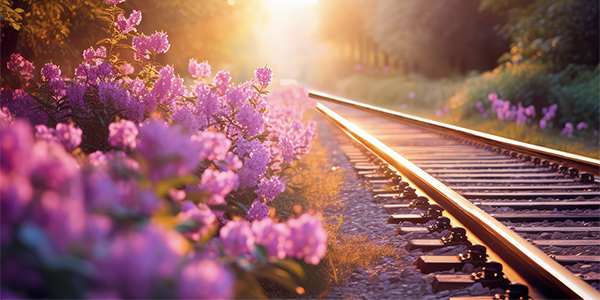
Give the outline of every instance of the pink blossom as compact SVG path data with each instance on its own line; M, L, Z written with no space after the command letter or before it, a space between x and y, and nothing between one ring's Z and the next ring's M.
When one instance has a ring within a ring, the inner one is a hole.
M42 77L44 81L50 81L53 79L60 77L61 73L61 71L59 67L51 63L47 63L42 69L41 71Z
M168 194L171 199L175 201L180 201L184 200L186 196L186 192L183 190L178 190L174 188L170 188L172 189L169 189Z
M250 137L257 135L263 132L265 128L265 117L250 104L246 104L241 107L239 113L235 117L236 120L245 131L248 135Z
M225 253L231 256L236 257L243 254L249 254L254 248L254 237L250 225L247 221L230 221L220 229L220 239L224 247Z
M448 114L450 111L450 107L447 105L446 104L443 108L444 113Z
M132 46L135 51L134 55L134 59L139 60L149 60L151 52L160 53L165 53L169 50L170 46L167 33L157 32L149 36L142 35L138 36L134 36L132 39Z
M115 22L115 25L119 31L125 34L129 33L131 31L137 32L135 26L139 25L141 21L142 17L141 11L133 10L129 18L125 19L124 15L122 13L118 15L117 20L117 22Z
M258 199L254 200L250 208L247 213L246 218L251 221L254 220L262 220L268 217L269 215L269 206L264 203L259 200L261 199Z
M157 101L169 106L174 102L176 98L184 95L187 90L186 89L183 83L183 79L178 77L174 73L174 68L170 66L166 66L160 70L159 75L159 79L156 81L151 93L157 100Z
M494 101L498 100L498 96L497 93L493 92L494 93L489 93L487 97L489 101L495 102Z
M22 78L26 80L33 79L34 77L32 73L35 67L32 63L26 60L18 53L11 54L9 62L7 64L7 68L12 71L19 73Z
M223 162L217 162L217 164L221 170L226 171L230 170L234 171L240 169L243 165L242 161L240 160L238 156L231 152L228 152L226 156L222 161Z
M229 71L225 69L220 71L215 75L214 82L214 84L217 89L217 90L221 95L225 94L226 91L231 81L231 77Z
M182 268L180 277L177 281L178 285L177 295L183 299L233 299L235 290L235 276L231 271L209 259L203 259L201 260L193 261Z
M213 160L224 160L232 144L231 140L227 138L225 134L219 132L207 131L203 131L197 135L192 137L193 140L197 140L199 143L199 155L201 160L207 159L212 161Z
M444 114L443 113L442 111L438 109L436 112L436 117L440 117Z
M126 0L105 0L106 3L110 5L116 5L124 2Z
M413 91L409 92L408 95L409 99L414 99L416 95Z
M285 247L286 241L290 235L290 230L287 225L288 224L274 222L272 218L265 218L261 220L256 220L252 222L251 228L255 238L255 242L261 244L266 247L270 257L277 257L282 260L286 255Z
M191 75L192 78L206 78L210 77L211 73L211 66L205 61L201 63L199 63L194 59L190 59L189 62L188 66L188 70Z
M272 70L266 66L262 68L257 68L254 73L255 81L256 79L257 83L264 87L268 86L272 79Z
M316 265L324 257L326 248L327 237L327 233L322 225L320 216L311 216L308 212L296 219L289 219L287 223L290 230L290 235L289 240L286 246L286 252L289 257L302 258L308 263Z
M138 130L136 124L130 121L122 119L118 122L111 123L109 126L109 131L110 131L108 140L110 144L114 147L118 147L125 150L128 148L131 149L135 149L137 145L137 140Z
M363 70L363 66L360 64L355 64L353 68L353 70L357 72L361 72Z
M118 68L121 72L121 74L125 75L129 75L134 73L135 72L135 68L132 65L128 63L124 63L124 64L118 66Z

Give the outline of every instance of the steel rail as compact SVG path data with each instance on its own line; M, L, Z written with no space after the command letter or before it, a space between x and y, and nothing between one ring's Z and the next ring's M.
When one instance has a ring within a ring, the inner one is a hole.
M443 123L431 120L362 103L316 91L310 89L309 97L316 99L328 101L376 113L386 117L396 119L440 132L453 135L506 149L515 151L568 165L577 169L581 172L586 172L595 175L596 177L600 176L600 160L540 146L525 143L514 140L469 129Z
M591 286L570 272L557 262L529 243L513 231L474 205L469 201L397 153L390 148L355 125L337 114L319 102L316 107L318 111L352 137L388 163L401 173L404 177L411 181L434 201L439 204L484 243L521 276L550 299L562 298L569 299L600 299L600 293Z

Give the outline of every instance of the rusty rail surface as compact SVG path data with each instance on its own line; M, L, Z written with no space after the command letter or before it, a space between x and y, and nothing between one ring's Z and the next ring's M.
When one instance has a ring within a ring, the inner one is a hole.
M535 289L541 292L550 299L562 298L567 299L600 299L600 293L590 285L579 278L514 232L463 197L358 127L337 114L319 102L316 109L352 137L395 168L427 195L443 207L479 239L486 244ZM474 135L488 141L503 143L508 142L517 144L518 148L533 152L538 156L543 152L552 159L553 153L561 157L564 161L574 161L588 166L587 171L590 164L600 165L600 161L541 147L533 146L502 138L496 141L497 137L474 131L440 123L355 102L338 98L333 98L321 93L311 92L310 96L315 99L331 101L348 105L364 110L369 110L386 116L443 130L457 130L470 138Z
M440 132L453 135L483 143L515 151L572 166L582 172L586 172L592 174L597 177L600 176L600 160L544 147L525 143L510 139L477 131L422 118L354 101L311 90L308 95L314 99L328 101L368 111L390 118L420 126Z

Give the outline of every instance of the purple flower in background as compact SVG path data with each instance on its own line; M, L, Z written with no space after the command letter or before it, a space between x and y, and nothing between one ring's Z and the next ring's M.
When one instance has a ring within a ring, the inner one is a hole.
M110 144L114 147L118 147L125 150L128 148L131 149L135 149L137 145L137 141L138 129L135 123L123 119L118 122L111 123L109 126L109 131L110 131L108 140Z
M224 197L237 188L239 184L239 178L237 174L232 171L227 171L223 172L210 169L206 169L202 175L201 184L200 182L199 188L212 194L208 201L209 204L219 205L220 204L226 204Z
M535 109L534 105L531 105L525 108L525 115L527 115L529 117L534 118L536 115Z
M292 163L294 155L293 153L294 147L292 140L285 136L280 138L279 145L283 160L283 162L288 164Z
M409 92L408 95L409 99L414 99L416 95L413 91Z
M231 256L236 257L243 254L247 254L254 249L254 237L250 225L247 221L230 221L220 229L220 239L224 247L225 253Z
M495 102L494 101L498 100L498 96L497 93L493 92L495 93L489 93L487 97L489 101Z
M53 79L59 78L61 74L61 71L59 67L51 63L47 63L41 70L42 77L44 81L50 81Z
M448 105L444 105L443 109L444 113L448 114L450 111L450 107Z
M250 98L246 94L244 89L240 87L232 87L228 89L227 88L226 95L229 101L234 107L236 109L241 107L244 103L248 103L247 99Z
M196 132L199 130L199 126L197 118L196 108L193 103L187 102L181 103L177 103L173 102L169 107L172 113L172 120L182 125L190 130L190 132Z
M266 247L270 257L277 257L282 260L286 255L285 247L286 241L290 235L290 230L286 224L274 222L272 218L266 218L262 220L256 220L252 222L251 228L255 238L255 242L261 244Z
M72 152L76 148L78 147L82 140L81 135L82 137L82 130L71 125L64 124L59 122L56 127L56 135L59 140L68 152Z
M254 200L250 208L247 213L246 218L251 221L254 220L262 220L268 217L269 215L269 206L264 203L259 200L261 199L258 199Z
M275 197L281 193L285 190L285 179L279 179L279 176L274 176L269 179L262 178L258 186L258 190L254 192L259 196L263 196L268 201L273 201Z
M539 125L541 129L545 129L547 126L547 121L545 119L541 119L539 122Z
M587 129L588 127L588 126L585 122L582 122L578 123L576 127L578 131L580 131L584 129Z
M199 126L203 127L206 126L212 122L214 122L213 116L218 112L221 105L218 94L214 91L212 91L210 86L200 81L194 89L194 94L197 95L196 110L198 114L198 120Z
M357 72L361 72L363 70L363 66L360 64L355 64L353 68L353 70Z
M572 138L573 126L570 122L566 122L568 123L565 123L565 127L561 130L560 134L563 135L566 133L567 135L567 137Z
M192 78L206 78L210 77L211 73L211 66L205 61L201 63L199 63L194 59L190 58L188 65L188 70Z
M45 125L37 125L36 124L35 129L36 130L35 135L37 138L45 140L49 142L59 142L58 138L56 136L55 129L53 128L49 128Z
M214 81L214 85L219 93L219 94L224 95L227 90L231 81L231 77L229 71L225 69L220 71L215 75Z
M259 143L258 147L252 150L252 155L245 160L244 166L240 169L238 173L240 177L240 188L250 187L256 185L257 183L267 170L268 168L267 164L269 163L270 159L269 153L266 147Z
M266 66L262 68L257 68L254 73L254 77L257 82L258 83L263 87L265 87L269 85L272 80L272 70Z
M226 268L209 259L204 259L193 261L182 268L179 280L177 281L178 285L177 295L183 299L232 299L235 291L235 277L233 273Z
M290 230L290 236L289 241L286 246L286 252L289 257L302 258L308 263L316 265L324 257L326 248L327 237L327 233L322 225L320 216L312 216L306 213L296 219L289 219L287 223Z
M442 111L438 109L436 112L436 117L440 117L444 114L443 113Z
M20 118L27 119L32 125L41 124L47 124L48 116L43 110L35 110L29 109L40 105L22 89L13 90L9 88L0 88L0 106L4 108L5 106L15 118Z
M196 241L200 241L203 235L206 235L209 231L212 224L217 220L216 216L208 206L202 203L196 205L190 201L183 201L181 204L181 211L177 217L185 221L191 219L195 220L201 223L200 228L195 232L188 232L184 233L185 236Z

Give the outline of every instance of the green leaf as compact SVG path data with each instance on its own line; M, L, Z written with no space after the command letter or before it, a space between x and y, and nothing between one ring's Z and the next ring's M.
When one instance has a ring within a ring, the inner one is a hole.
M273 265L288 272L294 276L302 280L304 280L305 276L304 270L300 264L290 259L287 259L283 260L279 260L273 263Z
M175 226L175 230L181 233L193 232L197 232L201 227L203 225L200 221L193 219L189 219Z
M256 244L255 242L254 246L255 245L254 249L252 251L252 255L262 264L267 264L269 256L266 247L261 244Z
M300 286L296 282L290 275L289 273L281 269L272 267L270 268L264 268L255 273L259 278L264 278L270 280L284 288L292 292L296 292L296 289Z
M157 194L161 199L167 196L169 189L176 187L184 186L188 184L192 185L200 183L200 178L194 175L190 174L185 176L165 180L158 182L155 186L155 190Z

